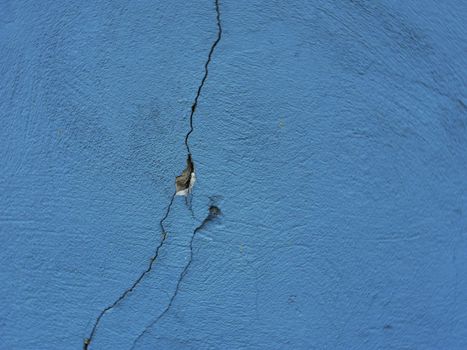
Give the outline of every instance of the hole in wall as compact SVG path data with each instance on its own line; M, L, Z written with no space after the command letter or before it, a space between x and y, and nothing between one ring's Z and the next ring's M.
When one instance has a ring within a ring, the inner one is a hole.
M189 153L186 163L186 167L182 173L182 174L176 177L176 195L181 196L186 196L191 192L196 179L194 169L194 165L191 158L191 156Z

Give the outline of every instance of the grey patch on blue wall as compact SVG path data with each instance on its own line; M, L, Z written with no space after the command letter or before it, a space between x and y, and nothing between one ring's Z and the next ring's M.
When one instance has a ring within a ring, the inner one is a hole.
M194 169L194 165L191 158L190 153L187 158L186 164L186 168L184 170L181 175L177 176L175 181L176 187L176 195L181 196L186 196L191 192L194 185L196 179Z

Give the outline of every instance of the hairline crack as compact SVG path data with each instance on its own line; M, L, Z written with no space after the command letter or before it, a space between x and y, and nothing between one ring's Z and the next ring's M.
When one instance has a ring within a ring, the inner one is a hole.
M149 324L138 336L134 341L130 350L134 350L139 340L145 335L150 332L151 328L161 320L171 309L180 289L180 287L193 261L193 245L196 234L206 226L210 222L220 215L220 210L218 207L211 205L209 209L209 213L208 215L199 226L195 228L191 236L189 246L190 255L188 260L179 276L175 289L167 305L164 310L160 313L158 317Z
M164 222L168 217L170 213L175 197L175 193L172 194L171 199L167 208L165 214L159 223L160 225L162 238L160 242L156 248L154 255L150 259L147 269L143 271L130 287L125 290L114 302L103 309L98 316L95 321L89 337L84 339L83 350L88 350L89 347L95 335L100 322L105 314L109 311L114 308L122 302L137 286L143 279L145 275L149 273L152 269L159 255L159 252L166 240L167 236L167 232L164 226Z

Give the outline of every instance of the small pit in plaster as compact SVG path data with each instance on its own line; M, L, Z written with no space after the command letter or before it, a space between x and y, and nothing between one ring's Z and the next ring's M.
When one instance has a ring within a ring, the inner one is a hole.
M176 177L176 195L181 196L186 196L191 192L194 185L196 179L194 169L194 165L191 158L191 155L189 154L186 161L187 165L182 174Z

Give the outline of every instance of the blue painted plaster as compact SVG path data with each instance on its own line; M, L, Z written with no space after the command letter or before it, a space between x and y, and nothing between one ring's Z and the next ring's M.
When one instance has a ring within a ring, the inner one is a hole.
M197 178L190 211L183 198L177 196L165 223L169 235L152 270L119 305L105 314L89 349L340 349L467 349L467 202L466 25L467 7L463 1L234 1L220 0L223 37L216 49L194 119L194 131L190 139ZM0 1L0 240L0 349L80 349L101 310L112 302L142 274L161 239L160 222L170 201L176 177L185 167L186 151L183 141L188 129L188 117L216 31L214 1L151 1ZM193 259L169 311L153 325L168 304L190 255L189 239L215 203L223 214L200 229L193 242Z

